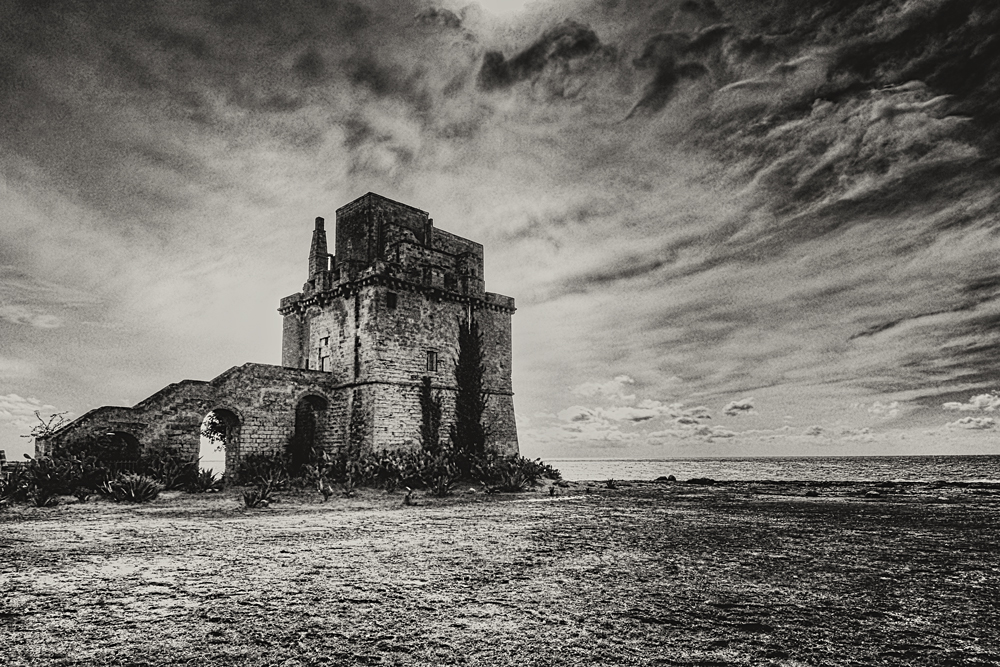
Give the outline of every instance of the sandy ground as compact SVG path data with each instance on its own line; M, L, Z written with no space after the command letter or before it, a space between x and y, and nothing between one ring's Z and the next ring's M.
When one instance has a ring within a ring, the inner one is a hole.
M1000 665L1000 489L911 486L879 489L881 497L865 498L866 485L823 488L809 498L804 485L743 483L721 486L639 483L608 490L597 483L517 495L462 494L443 500L420 498L417 506L403 507L401 495L368 490L353 499L287 495L268 509L243 510L236 490L213 497L171 493L144 507L99 501L43 509L15 506L0 513L0 665L305 665L364 664L407 665Z

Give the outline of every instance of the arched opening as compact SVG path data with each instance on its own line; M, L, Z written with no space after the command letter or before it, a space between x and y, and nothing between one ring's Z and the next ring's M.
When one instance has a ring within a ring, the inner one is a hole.
M239 440L240 422L238 416L231 411L223 408L217 408L206 415L201 426L199 457L199 467L203 470L211 470L216 473L222 475L226 473L227 469L235 469L239 454Z
M302 398L296 406L294 432L288 444L288 450L290 469L293 474L298 474L312 457L313 449L321 443L326 421L327 399L314 395L309 395Z
M136 461L140 458L142 451L140 442L133 434L122 431L110 431L97 441L96 451L87 452L87 455L92 455L105 462L131 462Z

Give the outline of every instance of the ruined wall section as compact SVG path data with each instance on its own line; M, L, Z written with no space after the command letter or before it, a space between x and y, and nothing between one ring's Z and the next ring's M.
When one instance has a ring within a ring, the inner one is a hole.
M317 433L317 444L329 452L335 450L343 440L345 406L342 392L336 390L334 380L329 373L259 364L246 364L231 370L211 382L217 387L216 404L211 409L222 407L233 411L241 420L240 455L281 451L286 447L294 433L296 407L305 396L317 396L323 398L329 406L322 416L323 420Z
M148 424L142 421L128 407L105 406L93 409L82 415L49 437L40 437L35 439L35 456L40 457L50 455L56 446L73 446L92 442L110 432L121 432L136 436L144 432Z
M302 314L298 312L290 312L283 317L282 343L282 351L281 362L282 366L293 368L302 368L305 364L304 353L305 345L304 338L307 327Z
M227 451L227 469L235 469L240 459L249 454L282 451L294 433L296 405L306 395L322 396L329 404L319 435L319 444L331 451L341 444L345 436L345 409L343 393L333 386L332 377L326 373L259 364L246 364L229 370L209 382L188 380L170 385L131 408L105 407L90 411L41 442L35 452L42 454L54 445L87 442L108 432L126 432L138 438L144 452L171 449L194 461L199 456L201 423L211 410L223 408L234 413L240 421L238 439L231 451Z

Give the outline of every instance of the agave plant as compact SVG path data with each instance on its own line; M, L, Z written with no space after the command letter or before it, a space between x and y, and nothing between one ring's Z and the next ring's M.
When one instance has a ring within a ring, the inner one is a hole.
M246 508L267 507L271 501L272 483L266 480L262 480L256 485L245 489L243 493L243 499Z
M129 473L120 475L114 480L102 486L101 490L107 492L115 501L124 502L142 503L149 502L157 498L163 487L154 479L148 476Z
M197 493L217 492L223 489L223 479L212 470L200 470L189 486L190 491Z
M0 501L21 502L26 501L30 487L26 466L19 465L12 467L6 475L0 474Z
M474 468L475 476L488 492L523 492L535 486L544 471L537 462L516 455L514 456L490 456L480 460Z
M198 476L198 462L189 459L173 449L151 452L142 458L141 463L143 470L147 476L159 481L164 489L169 490L180 489L190 487Z
M57 505L59 501L57 494L50 489L42 488L36 488L29 491L28 498L31 504L37 507L51 507Z

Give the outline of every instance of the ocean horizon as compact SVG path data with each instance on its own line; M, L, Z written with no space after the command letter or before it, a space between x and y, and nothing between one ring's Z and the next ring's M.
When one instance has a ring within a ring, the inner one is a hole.
M939 481L954 482L1000 482L1000 455L937 455L897 456L821 456L699 457L640 459L548 459L544 461L560 470L563 479L574 481L595 480L650 480L671 475L681 481L693 478L709 478L721 481L886 481L927 482Z

